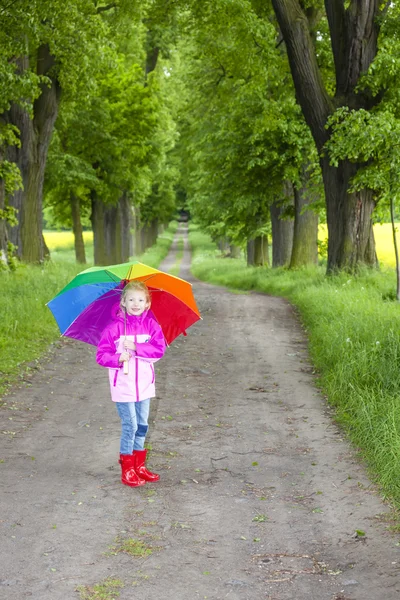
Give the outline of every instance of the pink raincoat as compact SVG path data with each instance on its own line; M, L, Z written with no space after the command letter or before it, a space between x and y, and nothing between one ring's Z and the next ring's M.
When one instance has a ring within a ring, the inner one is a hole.
M155 396L155 377L153 363L160 359L164 354L166 346L164 337L161 328L150 310L144 312L139 316L126 314L126 338L133 341L136 345L136 352L129 350L131 356L129 362L129 374L123 374L123 363L119 363L119 357L123 350L123 344L125 337L125 314L116 306L113 311L114 317L114 322L107 326L103 332L97 350L96 360L99 365L108 367L112 401L117 402L132 402L144 400Z

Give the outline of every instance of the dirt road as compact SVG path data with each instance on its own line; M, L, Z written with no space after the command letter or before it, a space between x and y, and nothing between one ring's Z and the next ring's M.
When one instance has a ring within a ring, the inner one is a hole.
M0 598L4 600L76 600L80 598L117 598L115 594L93 596L94 586L113 582L121 600L223 600L397 600L400 596L400 548L383 519L387 511L346 441L332 421L330 413L315 386L307 356L306 339L290 305L284 300L259 294L238 294L194 281L194 291L204 319L171 346L157 369L157 399L153 400L149 441L152 447L150 466L162 476L160 482L134 489L121 485L118 460L119 420L110 398L106 371L96 365L94 348L68 340L56 344L40 370L4 401L8 403L0 409ZM189 279L189 253L185 251L180 275Z

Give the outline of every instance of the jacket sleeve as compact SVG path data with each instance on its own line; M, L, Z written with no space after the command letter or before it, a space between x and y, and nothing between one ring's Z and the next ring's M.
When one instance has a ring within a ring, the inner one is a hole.
M110 368L121 368L123 364L119 362L119 358L120 354L116 352L115 336L112 331L108 326L103 332L100 339L97 349L96 357L96 361L99 365Z
M159 360L165 354L166 346L165 339L160 326L156 321L152 321L151 336L149 342L139 343L136 344L136 356L141 359L147 362L155 362Z

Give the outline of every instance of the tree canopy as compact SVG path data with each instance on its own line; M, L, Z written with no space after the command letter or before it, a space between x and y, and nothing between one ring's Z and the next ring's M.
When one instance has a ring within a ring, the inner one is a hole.
M136 250L131 239L132 229L156 232L174 213L176 207L185 208L216 239L224 238L241 247L272 232L277 248L285 222L290 241L294 231L293 247L303 247L296 236L312 236L311 245L316 246L316 229L302 230L302 215L311 212L327 220L329 234L328 271L356 268L360 263L376 264L372 224L374 218L383 218L390 200L398 198L399 62L398 6L371 1L302 2L298 0L222 0L132 1L62 0L5 2L0 2L0 244L3 265L14 251L24 260L40 263L47 255L42 233L44 207L51 222L74 228L79 260L85 259L78 251L81 226L90 222L95 235L95 260L127 259ZM297 252L291 266L305 263Z

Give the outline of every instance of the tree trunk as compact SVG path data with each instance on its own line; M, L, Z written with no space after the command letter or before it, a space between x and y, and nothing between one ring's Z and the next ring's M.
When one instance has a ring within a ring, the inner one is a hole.
M105 241L106 259L108 264L119 264L121 261L121 233L119 207L117 206L109 206L105 205L103 209L103 233Z
M254 266L254 258L255 246L254 239L252 239L247 241L246 250L247 266Z
M106 247L106 241L104 233L104 219L105 205L99 200L95 191L91 191L91 220L93 233L94 253L94 265L108 265L108 259Z
M158 234L158 221L159 220L155 219L149 223L143 224L141 230L141 239L142 251L144 251L148 248L152 246L156 242Z
M132 206L133 226L133 238L134 236L133 244L134 248L132 254L135 256L141 255L143 251L141 243L141 226L140 211L140 207L133 204Z
M227 237L222 237L224 238L219 238L217 244L218 248L222 255L226 255L229 253L230 249L229 241Z
M18 247L18 254L22 260L31 263L39 263L43 261L48 251L45 246L42 231L42 199L44 175L48 150L58 110L61 94L61 89L56 78L51 74L55 67L55 60L51 53L48 45L44 44L37 50L37 74L47 76L50 80L50 86L46 84L41 84L41 94L33 103L33 119L30 118L26 110L14 104L9 112L11 122L19 128L21 140L21 148L16 150L16 161L21 171L24 186L24 190L15 194L10 204L18 209L19 228L13 230L12 239L16 240ZM28 57L24 57L19 61L21 72L29 68Z
M326 126L327 119L339 105L356 109L363 108L367 110L380 101L379 96L373 97L368 90L356 91L360 78L368 69L377 52L377 41L380 25L378 0L366 0L362 2L352 2L347 6L339 0L325 1L326 12L329 25L336 73L336 93L333 99L328 97L319 68L307 17L298 0L271 0L285 41L297 97L320 154L330 134ZM329 160L326 156L321 161L328 217L328 272L343 268L353 270L360 263L377 265L371 218L374 206L370 191L363 191L353 195L348 192L350 178L354 176L362 165L355 165L346 160L336 169L329 165Z
M7 232L6 221L4 217L3 212L5 208L5 188L4 181L1 177L0 182L0 271L5 268L6 270L8 267L8 236ZM3 152L0 157L0 161L4 159Z
M132 254L131 227L131 209L129 201L125 193L120 199L117 205L111 206L106 205L97 198L94 192L92 194L92 213L91 217L94 240L94 261L96 265L118 264L123 262L127 262Z
M268 235L262 235L255 238L254 243L254 266L264 266L269 265L268 238Z
M230 244L229 249L230 250L229 257L232 258L240 258L241 253L241 249L240 246L237 246L233 244Z
M318 215L312 210L306 208L313 200L312 196L307 188L298 189L294 187L295 212L293 245L290 263L291 269L309 265L318 265Z
M121 262L127 262L132 255L134 254L133 249L132 239L132 235L131 231L133 226L132 219L132 213L131 206L127 192L124 192L119 202L121 226Z
M285 206L281 206L274 202L270 207L271 222L272 228L272 267L287 266L289 265L292 252L294 222L290 219L281 219L281 216L284 211Z
M328 260L327 269L328 273L341 269L351 272L355 270L359 264L364 264L377 267L378 263L375 248L372 219L372 214L375 207L371 190L363 190L352 194L348 193L349 182L357 171L357 166L347 161L342 163L336 168L329 165L328 158L323 158L324 166L323 172L327 212L327 221L329 238L328 245Z
M80 205L79 198L75 194L71 193L70 197L71 207L72 221L72 225L74 237L74 244L75 250L76 262L80 264L86 264L85 245L84 246L82 223L81 225Z

